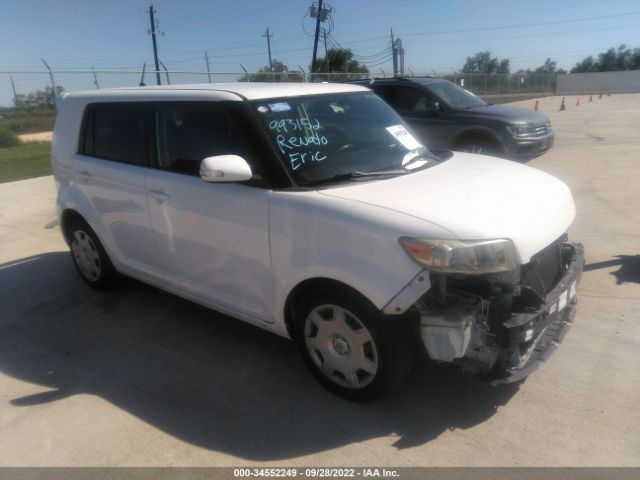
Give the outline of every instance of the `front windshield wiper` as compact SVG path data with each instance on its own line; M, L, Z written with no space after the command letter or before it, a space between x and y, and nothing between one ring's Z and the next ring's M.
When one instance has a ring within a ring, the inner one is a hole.
M411 168L411 165L413 165L417 162L424 162L424 165L422 165L418 168L425 168L431 165L427 160L433 160L439 162L443 159L430 151L426 151L424 152L418 153L414 156L410 158L407 162L402 165L406 169L412 171L416 171L416 168Z
M331 177L316 181L307 183L308 186L318 185L320 184L337 182L350 179L366 177L389 176L405 175L412 172L409 170L404 169L400 170L396 169L397 170L381 170L368 172L356 171L347 172L335 175Z

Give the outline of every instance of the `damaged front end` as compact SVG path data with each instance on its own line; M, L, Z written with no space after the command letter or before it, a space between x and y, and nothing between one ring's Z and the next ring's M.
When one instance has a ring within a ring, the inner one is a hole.
M565 235L533 256L530 262L509 271L476 275L430 272L431 288L410 309L419 316L421 337L430 358L437 361L457 363L467 373L487 376L495 382L514 382L526 377L551 353L562 339L574 317L577 300L576 291L584 266L584 251L581 244L568 244Z

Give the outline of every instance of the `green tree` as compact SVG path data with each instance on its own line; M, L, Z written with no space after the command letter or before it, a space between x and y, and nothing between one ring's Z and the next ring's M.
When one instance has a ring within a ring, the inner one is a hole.
M350 49L338 48L332 48L328 50L325 58L318 58L316 61L314 72L345 73L357 73L368 74L369 72L368 68L357 61L353 59L353 53Z
M640 69L640 48L631 49L623 44L616 48L610 48L606 51L599 54L596 58L589 56L580 61L571 70L572 73L598 72L630 70Z
M532 70L528 69L523 73L532 74L565 74L568 72L565 70L557 67L557 62L550 59L552 58L547 58L543 64L539 66ZM524 71L520 70L519 73Z
M497 74L508 74L510 71L510 62L507 58L501 60L496 57L491 58L491 51L485 51L479 52L472 56L467 58L462 70L463 73L474 73Z
M596 62L593 56L588 56L581 61L577 63L575 67L571 69L571 73L584 73L597 71L596 68Z
M40 109L44 108L53 109L55 108L55 97L65 91L63 86L56 86L55 93L52 87L48 86L43 90L38 90L25 95L21 94L16 95L14 102L15 106L20 109Z
M243 76L239 81L264 82L302 82L304 81L302 73L297 71L290 71L288 67L283 62L274 59L272 62L272 70L268 65L259 69L258 73L255 73Z

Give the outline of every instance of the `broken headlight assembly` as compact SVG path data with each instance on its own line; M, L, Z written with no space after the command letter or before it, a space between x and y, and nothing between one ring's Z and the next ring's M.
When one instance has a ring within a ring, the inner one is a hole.
M515 248L513 242L508 239L470 240L438 240L403 237L399 241L409 256L432 271L440 273L452 273L476 275L503 272L514 270L518 266Z

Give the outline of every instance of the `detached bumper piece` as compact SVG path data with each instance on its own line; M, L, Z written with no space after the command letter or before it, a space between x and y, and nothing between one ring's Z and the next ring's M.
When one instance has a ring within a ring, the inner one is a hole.
M580 281L584 265L584 250L582 244L572 244L573 258L566 273L552 291L545 297L545 303L534 312L516 314L503 325L507 330L504 335L501 356L498 368L492 379L492 384L518 382L537 369L541 362L550 356L563 339L575 317L577 302L576 288Z

